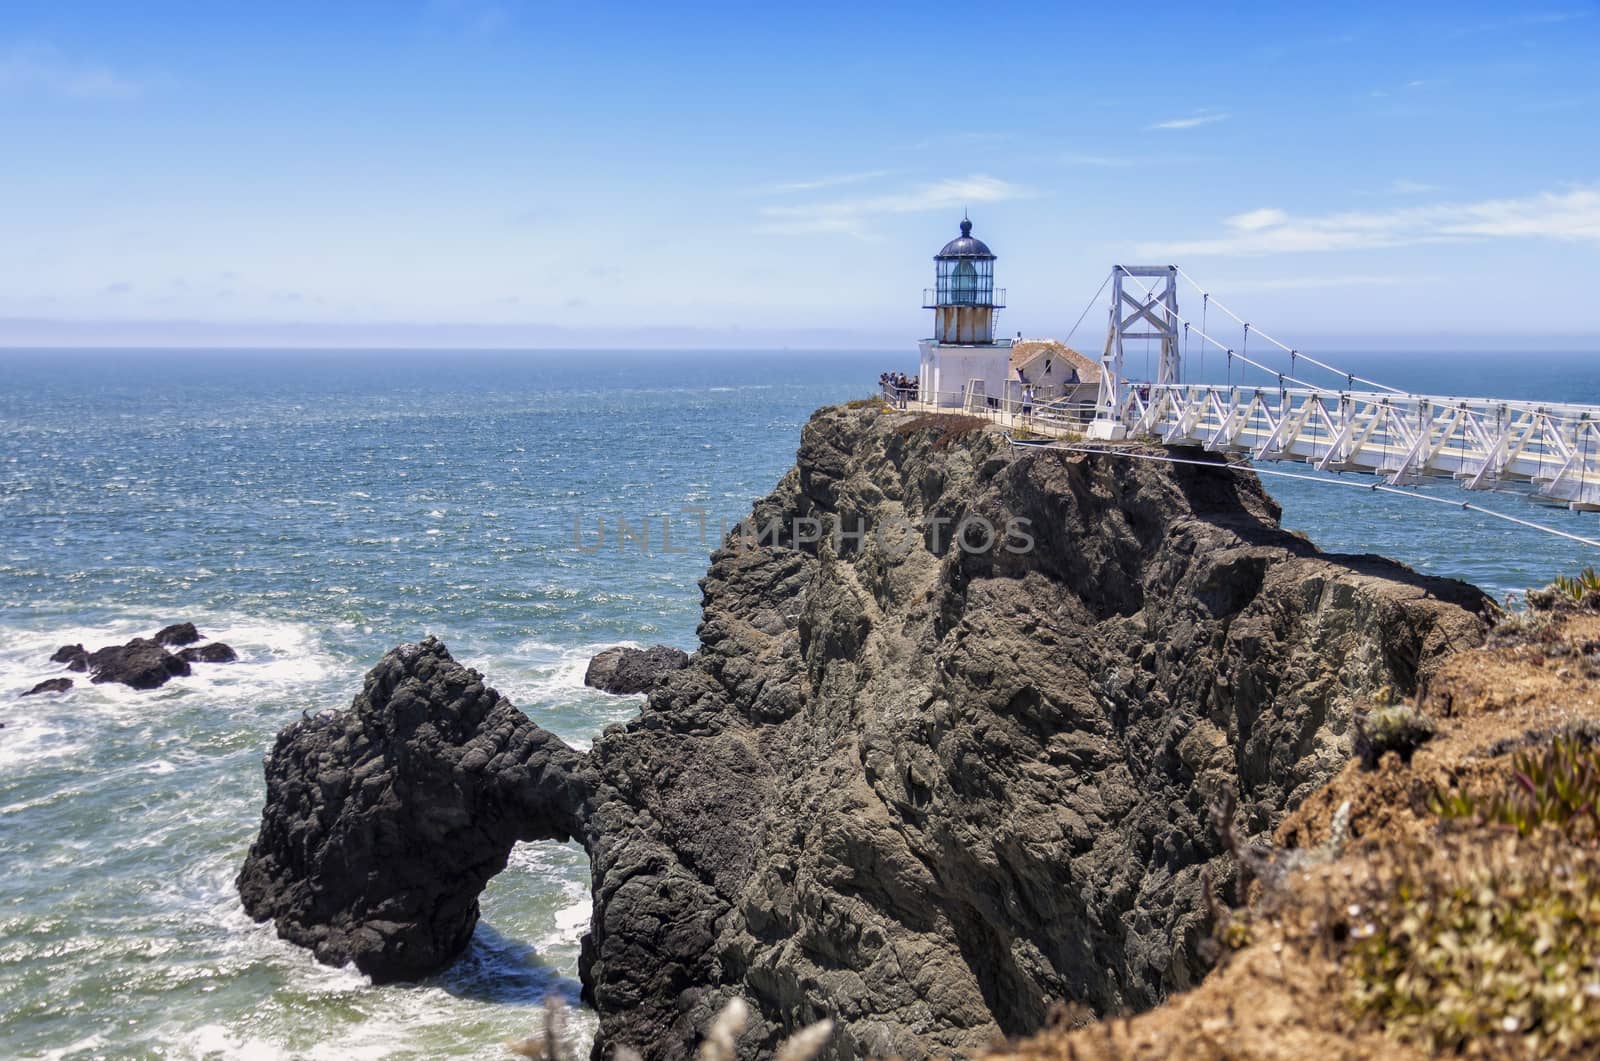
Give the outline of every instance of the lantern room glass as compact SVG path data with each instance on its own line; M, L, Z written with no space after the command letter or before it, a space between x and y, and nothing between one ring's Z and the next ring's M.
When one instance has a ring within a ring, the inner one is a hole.
M941 258L937 260L937 304L942 305L993 305L993 259L953 258L949 259Z

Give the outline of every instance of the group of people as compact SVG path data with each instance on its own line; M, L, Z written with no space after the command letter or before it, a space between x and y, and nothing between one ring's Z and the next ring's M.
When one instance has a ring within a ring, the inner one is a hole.
M882 372L880 376L880 386L886 399L899 408L905 408L908 399L916 395L919 385L919 378L900 372Z

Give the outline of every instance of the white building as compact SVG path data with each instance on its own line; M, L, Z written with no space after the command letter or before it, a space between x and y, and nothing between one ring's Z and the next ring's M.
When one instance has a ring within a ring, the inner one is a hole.
M1004 397L1008 378L1013 378L1010 361L1011 341L994 339L998 311L1005 305L1005 291L993 288L994 255L984 243L971 235L972 223L964 218L960 226L961 235L945 245L936 257L936 287L925 290L923 305L935 311L933 336L920 342L919 401L958 408L970 401Z
M1056 339L1044 338L1023 338L1019 335L1012 343L1010 361L1012 389L1022 386L1031 387L1037 403L1055 402L1076 406L1092 406L1096 399L1102 369L1099 363Z

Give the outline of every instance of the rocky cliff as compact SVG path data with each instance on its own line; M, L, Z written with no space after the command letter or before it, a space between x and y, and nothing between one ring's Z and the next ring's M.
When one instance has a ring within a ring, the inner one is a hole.
M637 721L605 732L581 758L535 726L432 643L396 650L376 669L350 712L291 725L268 760L268 810L240 882L248 910L332 962L354 958L376 976L414 976L451 960L470 934L479 891L517 839L577 835L592 858L594 908L580 973L602 1020L597 1058L614 1042L637 1045L650 1057L681 1058L727 997L742 994L756 1015L746 1048L764 1054L782 1032L826 1015L837 1020L833 1056L969 1054L1003 1036L1036 1030L1053 1000L1077 1000L1102 1013L1144 1009L1201 975L1202 867L1230 879L1207 809L1225 791L1237 792L1242 830L1266 832L1348 759L1353 713L1379 690L1408 694L1453 650L1481 639L1487 602L1478 591L1374 557L1329 556L1277 525L1277 508L1250 474L1093 454L1014 450L981 425L839 408L820 411L804 428L796 466L754 510L751 535L731 535L706 574L699 651L652 693Z

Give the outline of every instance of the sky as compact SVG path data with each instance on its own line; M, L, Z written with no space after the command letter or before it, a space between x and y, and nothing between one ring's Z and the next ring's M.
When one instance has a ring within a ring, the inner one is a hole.
M1288 341L1385 348L1407 341L1512 348L1600 341L1600 2L1389 4L628 4L471 0L245 4L0 0L0 345L909 346L931 326L920 295L965 211L997 255L1006 332L1066 336L1114 263L1180 265L1225 304ZM1105 315L1095 309L1074 334L1074 346L1098 346Z

